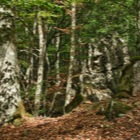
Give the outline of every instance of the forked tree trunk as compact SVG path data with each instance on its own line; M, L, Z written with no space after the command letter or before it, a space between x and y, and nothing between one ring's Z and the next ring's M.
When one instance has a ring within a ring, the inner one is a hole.
M8 121L11 119L12 119L14 112L15 114L16 109L21 101L20 94L19 96L20 88L18 80L19 70L17 58L15 43L14 27L13 20L13 15L11 11L12 10L7 9L4 7L0 6L0 123L3 123Z

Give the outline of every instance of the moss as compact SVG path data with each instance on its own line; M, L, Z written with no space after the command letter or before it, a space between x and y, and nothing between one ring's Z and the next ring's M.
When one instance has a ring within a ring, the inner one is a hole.
M133 86L132 81L134 74L133 69L133 65L138 61L140 61L140 56L136 56L132 58L131 57L131 62L123 67L122 70L122 75L120 79L119 90L119 92L126 92L130 94L132 94Z
M116 117L120 117L127 113L128 111L132 109L132 107L128 105L117 101L111 100L106 109L105 114L106 118L109 120L110 120Z
M122 77L126 74L127 70L131 68L132 67L132 63L129 63L125 65L122 69Z
M109 101L107 100L103 101L97 102L92 105L91 109L97 110L101 110L99 109L104 110L103 108L107 108L106 107ZM99 113L98 111L97 115Z
M130 98L130 95L126 92L121 92L117 93L115 97L120 99L123 98Z
M130 94L131 94L132 90L132 85L131 81L132 83L133 74L132 65L130 64L126 65L122 70L122 75L120 79L119 90L119 92L124 92L124 91Z
M99 102L97 102L90 108L95 110L101 107L101 103Z
M18 126L22 125L25 121L23 118L18 118L14 120L13 123L14 126Z
M130 70L134 64L138 61L140 61L140 56L136 56L131 58L130 63L129 63L122 68L122 77L129 72L127 71Z
M134 56L136 57L132 57L131 60L132 66L135 62L140 61L140 56Z

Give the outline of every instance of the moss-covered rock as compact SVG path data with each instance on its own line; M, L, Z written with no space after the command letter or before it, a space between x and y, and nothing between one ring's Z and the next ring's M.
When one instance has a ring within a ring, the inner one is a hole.
M124 115L130 110L132 109L132 106L130 106L126 104L119 101L114 100L110 100L110 101L105 102L102 104L98 104L98 108L97 115L103 115L107 118L105 119L111 120L117 117L120 117Z
M108 105L105 111L105 115L108 120L110 120L116 117L120 117L124 115L130 110L132 109L132 107L124 103L119 102L117 101L111 100Z
M119 92L126 92L130 94L136 94L133 92L138 92L135 89L136 86L140 86L137 84L140 84L139 78L140 76L140 71L139 73L140 69L139 63L140 61L140 56L135 56L137 57L132 58L130 63L126 65L122 68L122 75L120 79L120 83L118 89L119 87ZM140 87L136 88L138 89L139 88L140 90Z
M133 73L132 66L133 65L129 64L122 70L122 75L120 80L119 91L122 92L126 92L131 93L132 89L132 81L131 81L133 77Z
M12 124L15 126L19 126L23 124L25 121L26 120L22 118L18 118L14 120Z
M65 111L67 113L71 111L73 111L71 110L77 107L77 106L81 104L84 99L82 95L80 94L76 94L75 98L72 100L70 104L66 106Z

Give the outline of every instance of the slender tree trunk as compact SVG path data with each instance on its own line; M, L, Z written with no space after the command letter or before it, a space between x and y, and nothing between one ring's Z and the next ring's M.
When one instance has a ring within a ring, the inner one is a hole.
M35 94L35 100L34 104L35 108L35 115L37 116L39 115L39 111L41 103L41 95L42 91L43 79L44 73L43 75L44 71L44 64L46 49L44 36L43 29L43 25L41 17L38 15L38 26L39 42L39 58L38 69L37 78L37 82Z
M58 33L56 39L56 45L57 55L57 59L55 64L56 72L56 85L58 85L59 87L60 83L60 64L59 66L60 60L60 54L59 50L60 44L60 33Z
M45 70L44 75L44 80L45 84L43 90L44 92L45 90L43 97L42 95L43 99L43 108L41 108L45 111L43 113L44 117L47 115L46 110L47 110L46 105L46 97L48 93L48 86L49 82L48 79L50 71L50 65L49 56L47 55L49 55L47 51L46 50L45 56L46 54L45 59L47 67L47 70Z
M19 70L17 58L15 43L14 27L13 20L13 16L14 16L11 11L12 10L9 10L0 6L0 49L1 47L0 52L0 123L3 123L12 119L13 115L15 112L18 105L21 101L20 95L19 94L20 90L19 81L18 83Z
M30 110L33 115L34 113L34 108L32 104L29 102L31 102L30 99L30 95L31 89L35 86L35 82L36 76L37 75L35 71L34 70L35 61L35 57L37 58L38 55L35 53L34 49L37 43L35 40L35 36L37 35L37 16L35 16L34 19L33 26L33 30L31 34L28 28L27 31L29 38L28 48L27 49L28 53L28 57L27 59L29 63L28 64L28 68L27 66L26 72L24 77L24 81L25 80L23 84L24 92L25 95L24 102L26 105L27 106L28 104L28 109Z
M57 52L56 56L57 54L57 59L55 64L56 74L56 82L55 86L57 86L57 88L60 84L61 83L60 78L60 64L59 66L60 62L60 54L59 50L60 44L60 34L59 32L56 36L56 41L55 42L56 46L55 44ZM51 105L47 114L50 116L52 115L52 111L54 107L55 102L58 92L55 92L53 98Z
M86 65L87 67L86 62L86 61L85 59L82 63L82 68L81 73L79 77L80 84L81 88L81 90L80 94L84 97L86 97L86 94L84 92L84 76L86 72L87 69Z
M138 0L137 1L137 30L138 28L137 33L137 51L136 49L137 53L136 51L137 55L140 55L140 1Z
M64 108L64 114L65 112L65 108L70 102L71 98L72 82L72 78L74 65L75 59L75 46L76 48L75 43L75 37L76 21L76 3L74 0L71 5L71 42L70 57L70 63L69 65L68 76L66 90L66 96Z
M25 79L27 86L28 84L26 91L28 91L28 88L31 86L33 79L34 81L33 77L34 73L33 72L34 61L34 57L32 56L34 56L33 52L33 48L35 44L34 43L34 37L36 34L37 20L35 16L33 27L33 31L32 36L29 36L30 38L29 42L30 41L29 45L30 45L28 50L29 54L28 58L29 56L29 65L26 71L25 75ZM27 33L30 35L28 32L29 32L27 28Z

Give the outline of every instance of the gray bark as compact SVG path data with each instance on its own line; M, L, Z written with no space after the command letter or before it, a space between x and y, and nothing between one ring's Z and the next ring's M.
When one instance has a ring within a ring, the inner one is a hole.
M20 92L20 88L18 80L19 73L19 69L17 59L16 49L15 44L13 19L13 15L11 11L12 10L7 9L3 7L0 7L0 48L0 123L3 123L10 120L15 112L18 105L21 100L19 93Z
M70 57L70 61L68 75L66 90L66 98L64 108L69 104L71 100L71 96L72 96L71 94L73 90L72 87L72 81L73 71L75 59L75 37L76 21L76 3L74 0L71 4L71 42ZM65 113L65 108L64 111Z
M60 78L60 54L59 50L60 44L60 34L59 32L56 36L55 45L57 52L56 56L57 54L57 59L55 64L56 74L56 81L55 86L58 87L59 87L61 83ZM56 91L53 96L53 97L49 110L47 114L50 116L52 115L52 113L56 99L57 95L57 94L60 92Z
M29 58L28 62L29 60L29 65L27 69L26 68L26 72L24 78L26 82L27 85L26 90L26 94L28 94L29 87L30 87L33 82L34 78L33 80L34 75L33 71L34 63L34 57L32 56L37 55L33 53L33 47L35 46L34 41L34 36L36 35L37 31L36 32L37 24L37 17L35 16L33 27L33 36L31 36L29 42L30 40L29 46L27 51L29 52ZM29 36L29 32L27 28L26 31Z
M58 33L56 39L56 45L57 55L57 59L55 64L56 72L56 85L58 85L59 86L61 81L60 80L60 64L59 66L60 62L60 54L59 50L60 44L60 33Z
M44 72L43 74L44 70L44 66L45 56L46 50L45 41L43 29L42 20L39 14L38 15L38 26L39 42L39 60L38 69L37 78L37 82L35 94L35 99L34 103L35 109L35 115L37 116L39 115L39 111L41 102L41 98L42 88L43 80Z

